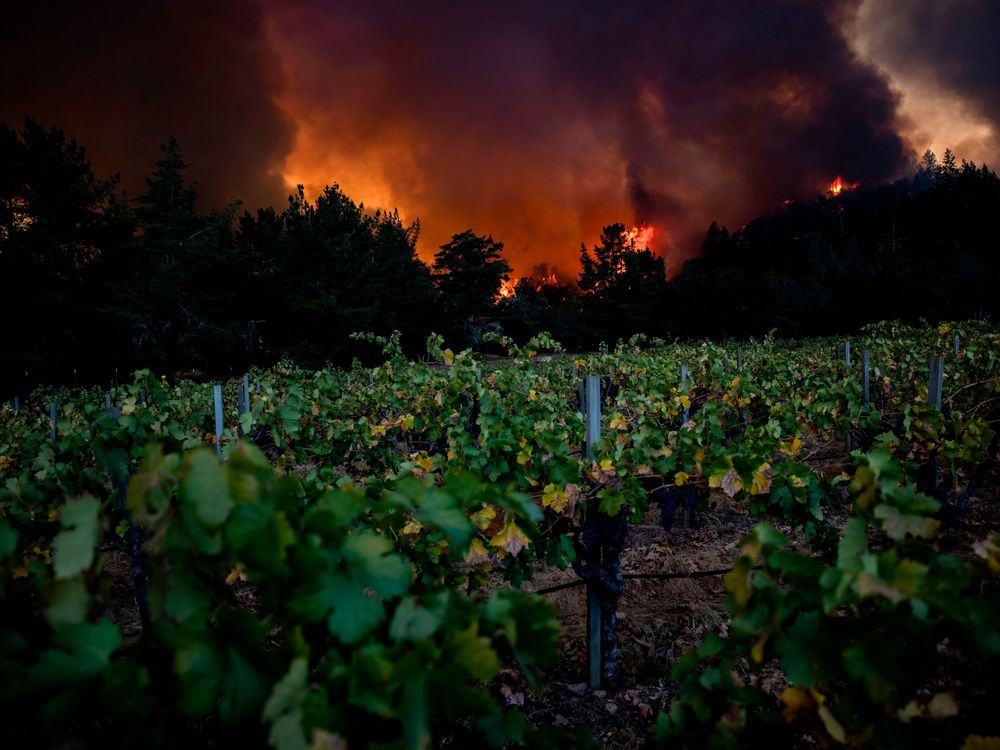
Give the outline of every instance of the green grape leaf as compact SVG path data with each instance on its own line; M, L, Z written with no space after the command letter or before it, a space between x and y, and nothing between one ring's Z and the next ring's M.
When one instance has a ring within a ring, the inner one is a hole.
M292 661L288 671L275 685L264 706L263 718L270 721L272 725L268 737L271 745L280 750L308 750L309 746L302 726L303 712L302 706L308 691L308 660L304 657L298 657Z
M70 501L60 509L60 518L63 529L53 540L53 566L56 579L65 579L70 578L88 569L93 564L95 548L99 538L99 517L100 503L96 498L86 496L76 500Z
M389 633L391 638L396 641L408 640L413 641L419 641L427 639L444 623L443 612L424 607L420 603L416 597L408 596L403 599L397 608L390 625Z
M18 534L11 524L4 518L0 516L0 560L8 556L15 552L17 546Z
M334 575L328 583L325 592L329 599L329 603L333 610L328 619L328 627L331 633L348 645L358 642L385 618L385 608L382 601L366 593L365 588L360 582L342 575Z
M194 510L194 515L201 524L209 529L219 528L225 522L234 505L226 475L226 470L214 454L209 449L200 449L192 452L185 457L182 480L179 489L180 499Z
M452 661L464 669L473 677L485 683L500 672L500 664L498 655L492 647L488 638L479 635L478 628L475 623L469 628L454 635L447 647L447 653L448 661Z

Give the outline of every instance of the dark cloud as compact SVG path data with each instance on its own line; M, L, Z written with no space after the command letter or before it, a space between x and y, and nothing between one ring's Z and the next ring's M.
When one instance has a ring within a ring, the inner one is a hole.
M158 144L176 135L197 179L205 206L220 206L239 196L250 206L280 202L286 189L277 170L292 144L294 128L271 101L281 84L281 69L264 36L260 9L255 3L226 0L201 3L190 0L151 3L42 1L5 6L0 42L0 65L6 71L0 118L17 127L29 115L45 125L59 125L85 146L99 175L122 171L123 184L133 196L145 188L145 179L159 155Z
M46 4L19 11L3 63L17 71L15 90L4 92L3 118L31 115L62 124L108 163L144 175L161 139L176 133L214 203L235 195L278 202L284 190L275 168L315 189L338 180L353 198L399 207L405 216L423 220L422 251L427 258L451 234L470 227L503 240L518 270L526 273L539 261L574 267L581 241L594 242L602 226L615 221L651 222L672 268L694 251L712 219L735 226L789 198L812 196L839 174L849 181L869 182L893 177L905 167L909 146L899 134L898 99L881 72L857 56L841 30L858 6L857 0L823 3L801 0L668 2L607 0L487 3L329 3L307 0L258 6L234 1L218 4L173 3L154 6ZM928 60L955 59L941 79L993 102L996 53L982 30L964 40L968 54L948 49L944 32L912 37L926 46ZM967 6L944 2L935 23ZM912 19L901 0L892 12Z
M864 31L875 54L889 67L905 72L907 77L920 80L927 88L936 88L956 94L970 110L980 114L996 130L1000 129L1000 4L994 0L883 0L866 7Z
M857 58L840 30L853 5L783 0L750 3L712 0L697 3L635 2L456 4L445 12L428 13L424 6L369 3L362 7L301 3L274 11L292 86L287 105L300 121L324 123L314 140L330 139L335 156L320 168L321 143L308 152L313 165L350 186L357 168L343 152L345 142L364 153L384 194L421 212L427 234L437 240L470 224L501 236L521 269L542 258L569 266L579 239L593 239L601 225L619 220L657 224L660 250L679 259L691 253L711 219L737 224L790 198L815 194L838 174L863 183L893 176L903 168L908 149L896 131L896 96L877 70Z

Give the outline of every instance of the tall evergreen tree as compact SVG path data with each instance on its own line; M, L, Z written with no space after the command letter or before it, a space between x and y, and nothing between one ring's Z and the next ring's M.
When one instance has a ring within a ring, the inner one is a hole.
M117 192L117 177L101 180L94 175L84 149L58 128L47 129L29 118L20 133L0 122L0 335L4 343L5 375L7 388L24 389L25 370L30 382L73 378L90 376L100 365L109 343L100 319L105 280L132 231L131 215Z
M434 280L444 307L452 321L461 325L468 319L486 316L494 311L496 299L503 283L509 281L512 269L503 256L503 243L485 235L477 235L470 229L455 235L435 253L433 266Z
M623 224L618 223L604 227L599 244L589 252L585 246L581 247L581 270L578 287L584 292L582 300L584 318L589 324L597 340L607 341L639 332L660 335L666 332L667 324L664 307L667 290L665 266L662 258L655 255L647 248L639 248L633 235L627 231Z

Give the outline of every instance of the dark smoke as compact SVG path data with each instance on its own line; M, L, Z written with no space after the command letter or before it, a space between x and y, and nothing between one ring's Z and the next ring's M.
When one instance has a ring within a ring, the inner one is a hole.
M470 227L503 240L516 270L524 274L540 261L574 269L581 242L593 243L603 225L618 221L652 223L670 269L695 252L710 221L737 225L792 198L811 198L836 176L865 183L894 177L906 167L910 145L899 135L898 98L880 71L855 55L842 30L859 2L794 0L672 2L607 0L489 3L328 3L310 0L282 3L63 4L50 1L18 8L3 34L5 70L18 70L5 93L0 118L16 121L26 114L67 127L107 169L120 165L129 180L148 171L160 140L177 135L211 204L240 195L250 202L281 202L286 187L275 172L278 167L313 190L338 180L353 198L398 207L408 219L421 217L425 258L452 233ZM995 3L920 1L934 27L899 0L888 17L904 18L900 55L919 47L929 69L941 65L941 81L980 97L993 118L998 117ZM948 20L979 12L977 29L948 46Z
M271 101L282 85L281 67L264 36L261 13L256 3L225 0L201 3L190 0L151 3L43 1L5 5L0 32L0 64L5 72L0 117L17 128L28 115L46 126L59 125L86 147L99 177L121 171L124 185L133 196L145 189L145 179L159 155L159 144L176 135L197 179L204 207L219 207L240 196L248 207L280 202L286 193L282 178L275 172L291 147L295 128Z
M304 2L293 11L280 10L286 56L294 59L293 42L305 64L293 74L295 108L361 148L373 133L376 144L402 144L389 158L376 147L372 161L390 158L395 179L412 181L428 235L472 224L502 237L517 266L523 269L540 254L568 267L578 244L552 230L553 215L565 227L567 214L574 217L579 239L594 239L600 226L618 220L657 224L660 249L678 260L691 254L712 219L738 223L787 199L815 195L838 174L863 183L895 176L905 165L908 148L896 130L896 96L876 69L856 58L841 30L842 16L853 7L787 0L749 3L711 0L704 2L566 2L453 5L447 12L429 13L420 6L325 7ZM531 245L540 238L561 240L561 247Z
M867 31L875 41L879 56L892 66L901 69L933 86L959 94L966 105L983 116L997 130L1000 125L1000 3L990 0L885 0L872 6Z

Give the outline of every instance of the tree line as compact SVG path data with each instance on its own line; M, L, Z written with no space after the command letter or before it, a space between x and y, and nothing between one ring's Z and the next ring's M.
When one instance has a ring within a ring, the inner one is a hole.
M427 264L416 253L420 222L404 223L396 211L368 211L333 184L310 202L300 186L284 207L242 212L238 201L207 213L197 210L198 194L177 140L167 140L140 196L129 200L114 178L95 177L84 149L60 129L28 120L20 131L0 122L0 330L3 361L0 385L5 393L24 392L36 383L108 382L141 366L168 374L223 375L287 358L307 367L375 356L372 344L350 337L357 330L386 335L398 329L409 352L419 354L429 333L443 333L450 345L482 347L484 333L498 330L521 340L546 329L571 349L589 349L640 333L653 337L742 337L775 331L784 336L847 333L870 321L984 317L997 313L998 250L995 220L1000 214L1000 179L985 166L958 164L949 151L940 163L928 152L913 175L895 182L792 203L733 232L715 224L708 229L700 255L668 281L663 260L635 240L622 223L606 226L596 246L581 249L581 270L575 279L559 278L542 266L502 296L513 280L502 242L470 229L456 233Z

